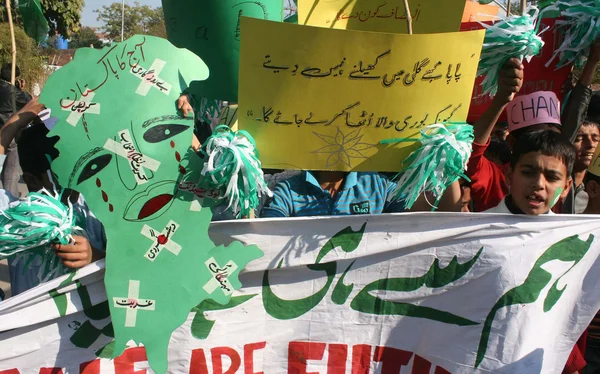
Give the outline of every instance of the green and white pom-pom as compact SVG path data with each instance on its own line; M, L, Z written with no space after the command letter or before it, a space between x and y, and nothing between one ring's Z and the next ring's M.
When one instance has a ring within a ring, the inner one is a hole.
M559 60L557 65L557 69L574 62L580 57L585 56L590 47L600 36L600 0L557 0L554 4L550 5L544 9L543 14L552 11L558 11L563 18L557 20L556 25L564 28L565 32L563 43L555 50L551 59L547 62L546 66L549 66L558 56Z
M510 16L497 22L492 25L488 25L480 22L481 25L486 28L486 32L481 55L478 67L477 76L485 76L482 85L483 91L482 95L487 95L494 96L497 91L497 82L499 73L506 61L514 57L518 58L522 61L525 59L529 62L531 58L540 53L544 43L538 33L537 18L538 12L537 8L532 7L527 15L519 16Z
M267 186L258 156L254 140L250 134L245 131L234 132L227 126L222 125L217 127L202 146L201 153L205 160L204 166L201 173L205 178L203 185L209 189L216 189L220 191L222 197L228 200L227 210L232 207L237 216L248 217L253 210L259 206L259 196L266 195L272 197L272 193Z
M71 205L67 206L61 202L58 195L52 196L44 189L41 193L31 193L25 198L13 204L7 209L0 212L0 259L43 246L52 243L68 244L72 237L73 229L77 228Z
M437 206L447 187L460 178L468 179L464 173L471 153L474 139L473 127L465 123L451 123L447 125L441 124L434 124L426 127L420 131L421 135L420 139L407 138L403 139L393 139L382 141L381 144L403 142L412 142L417 141L421 143L420 147L409 155L403 164L407 166L398 174L399 178L396 189L393 194L395 200L404 199L406 208L410 209L421 194L425 192L432 192L436 199L433 208Z

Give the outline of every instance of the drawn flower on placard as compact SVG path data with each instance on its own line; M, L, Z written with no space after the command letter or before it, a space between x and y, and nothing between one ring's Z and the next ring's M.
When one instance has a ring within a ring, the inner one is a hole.
M351 168L352 159L357 158L369 158L363 152L377 145L361 142L363 135L360 134L360 130L355 130L345 135L338 127L337 132L335 136L326 135L313 132L317 137L324 141L327 145L310 153L323 153L330 154L326 163L326 167L331 167L339 163L342 163Z

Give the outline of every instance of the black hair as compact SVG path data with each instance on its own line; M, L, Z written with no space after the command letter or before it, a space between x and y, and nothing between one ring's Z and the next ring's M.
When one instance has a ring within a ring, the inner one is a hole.
M22 171L38 175L44 173L50 169L50 160L54 160L58 156L59 152L54 146L59 139L57 136L50 138L46 137L49 131L41 121L23 130L17 143L19 160Z
M498 128L502 130L508 130L509 125L507 121L498 121L495 126L495 128Z
M547 128L552 128L556 129L560 132L562 132L561 126L557 124L553 123L542 123L531 126L528 126L511 131L510 130L510 135L512 135L514 139L518 139L525 134L538 131L545 131L549 129ZM546 126L546 128L539 128L542 126Z
M511 160L511 165L513 169L524 154L532 152L539 152L544 155L558 158L565 164L567 171L567 176L571 175L576 155L575 147L562 135L551 130L537 130L539 131L528 132L521 135L517 140L513 149Z
M0 77L2 80L9 81L11 80L12 70L12 63L4 63L0 71ZM20 75L20 70L18 66L16 66L16 71L15 78L19 77Z
M594 126L600 129L600 119L596 118L586 117L583 122L581 126L581 127L588 126Z
M502 166L509 163L511 159L511 152L506 140L495 137L491 137L490 142L485 152L486 158L490 159L494 158L499 160Z

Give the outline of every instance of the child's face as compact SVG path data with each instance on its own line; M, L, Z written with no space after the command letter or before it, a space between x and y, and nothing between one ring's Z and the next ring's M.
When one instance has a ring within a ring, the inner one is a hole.
M579 131L574 143L573 144L576 150L576 165L581 169L585 170L590 164L593 158L594 152L600 140L600 129L594 124L584 124Z
M558 200L565 197L571 185L571 179L568 175L566 165L561 159L551 156L544 155L539 152L531 152L522 156L514 168L510 168L507 174L510 190L514 202L526 215L538 215L547 213Z

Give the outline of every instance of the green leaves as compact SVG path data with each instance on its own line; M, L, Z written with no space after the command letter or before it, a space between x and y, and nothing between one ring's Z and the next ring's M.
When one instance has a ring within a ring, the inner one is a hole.
M78 31L80 27L81 17L84 5L84 0L40 0L41 5L50 28L49 32L51 36L57 32L65 38L69 38L71 34Z
M126 3L124 7L124 38L127 39L137 34L151 35L166 38L166 31L163 11L161 7L153 8L147 5L141 5L136 1L131 5ZM102 22L110 38L119 41L121 40L122 14L122 6L121 2L113 2L112 4L95 10L97 14L97 20Z

